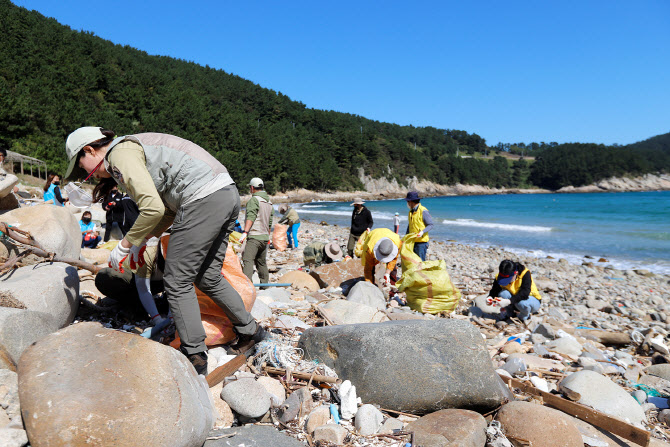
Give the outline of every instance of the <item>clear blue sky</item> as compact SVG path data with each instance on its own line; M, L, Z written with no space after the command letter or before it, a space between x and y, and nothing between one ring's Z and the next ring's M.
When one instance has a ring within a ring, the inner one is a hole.
M390 1L288 2L140 0L99 1L95 0L12 0L17 4L37 11L75 29L91 31L100 37L154 54L167 55L225 70L282 93L313 108L341 111L398 124L458 129L479 134L491 145L501 142L571 141L627 144L670 131L670 0L633 1L601 0L557 1Z

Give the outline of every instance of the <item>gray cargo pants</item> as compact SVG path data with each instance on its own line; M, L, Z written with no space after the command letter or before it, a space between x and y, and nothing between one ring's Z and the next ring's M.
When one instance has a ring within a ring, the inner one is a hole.
M260 283L269 283L269 272L266 259L268 248L268 242L250 238L248 238L246 244L242 259L243 259L243 273L252 281L254 266L254 264L258 272Z
M229 238L240 210L240 199L235 185L230 185L204 198L188 204L180 208L174 221L167 251L164 284L168 301L181 342L181 346L188 355L206 351L205 340L206 336L201 319L200 309L194 288L194 284L221 307L233 325L236 332L241 335L253 335L257 328L257 323L246 309L240 296L221 273Z

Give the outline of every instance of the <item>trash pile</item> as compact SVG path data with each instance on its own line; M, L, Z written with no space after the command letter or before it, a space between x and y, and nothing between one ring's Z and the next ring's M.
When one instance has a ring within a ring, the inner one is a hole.
M347 259L311 269L302 264L302 248L313 241L347 243L348 229L302 221L299 249L269 250L270 283L291 283L289 287L256 288L251 313L272 335L247 356L234 356L210 338L207 377L199 376L178 349L138 336L151 326L145 317L102 295L94 283L95 272L25 255L0 281L0 446L66 446L82 440L93 445L194 446L262 445L273 446L492 446L547 445L576 446L665 445L670 438L670 351L668 347L669 278L642 271L618 271L587 259L581 267L558 260L513 255L500 249L432 242L425 271L437 274L415 288L410 282L411 265L401 262L408 275L395 288L364 282L360 259ZM80 250L81 235L74 214L66 208L44 205L24 207L2 215L1 221L30 234L46 252L104 266L106 249ZM528 265L543 296L541 310L527 322L500 319L486 298L500 260L513 257ZM435 288L435 299L443 289L448 300L427 302L420 291L447 278ZM4 238L5 260L24 248ZM376 271L377 284L381 284L384 271Z

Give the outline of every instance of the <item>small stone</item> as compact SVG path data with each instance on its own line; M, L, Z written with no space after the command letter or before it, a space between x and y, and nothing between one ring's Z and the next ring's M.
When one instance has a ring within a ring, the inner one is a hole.
M415 444L425 447L444 447L448 446L471 447L483 447L486 442L486 431L487 425L486 421L480 414L470 410L444 409L424 416L415 421L408 424L406 430L415 433Z
M583 349L580 343L575 339L571 337L563 337L546 344L547 349L551 351L556 352L562 355L578 357L581 353Z
M290 395L280 407L279 416L279 420L283 423L287 423L296 418L299 414L308 415L314 406L312 396L306 386L297 390Z
M657 419L661 422L665 424L666 426L670 426L670 409L665 409L658 413Z
M542 323L537 326L534 331L534 334L538 334L543 336L548 339L552 339L552 340L556 338L556 334L554 330L550 325Z
M641 404L645 403L647 400L647 394L642 390L637 390L632 393L633 399L634 397L636 401Z
M394 430L402 430L404 427L404 423L398 419L388 417L384 422L381 427L379 431L380 434L392 434Z
M312 435L316 428L327 424L331 418L330 409L329 405L321 405L312 410L309 414L307 420L305 427L306 432Z
M334 424L326 424L315 429L314 432L313 438L316 443L322 442L323 443L331 443L335 445L343 445L345 439L348 433L346 429L340 425Z
M267 392L276 397L273 401L273 405L276 400L277 406L283 404L286 398L286 392L284 387L279 380L274 379L266 376L262 376L257 379L257 382L265 388Z
M519 343L515 342L509 342L504 345L502 349L502 352L506 354L518 353L522 353L523 352L523 348Z
M383 415L377 408L369 404L365 404L360 407L356 413L355 418L355 427L358 433L363 436L368 436L377 433L383 422Z
M269 394L264 387L253 379L242 379L231 382L222 389L221 398L229 404L232 410L244 417L251 418L258 418L264 415L270 409L271 403L271 399Z
M360 281L353 286L347 296L347 301L363 304L380 310L386 309L386 300L381 290L375 284L365 281Z
M223 428L232 426L235 417L230 407L220 396L223 386L223 382L211 388L210 387L210 392L215 409L217 413L217 418L215 424L215 428Z
M252 308L251 313L255 320L259 321L265 319L273 317L272 311L268 305L260 299L256 299Z
M278 279L278 283L292 283L293 287L301 289L304 288L311 292L315 292L320 289L319 284L312 276L305 272L296 270L291 272L287 273Z

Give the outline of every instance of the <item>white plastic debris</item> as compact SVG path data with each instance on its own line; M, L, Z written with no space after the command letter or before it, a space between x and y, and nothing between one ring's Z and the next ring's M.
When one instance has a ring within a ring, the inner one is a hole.
M546 380L536 376L534 376L530 378L531 383L538 389L545 392L549 392L549 389L548 384Z
M662 353L663 354L670 354L670 351L664 342L663 336L659 334L655 337L650 339L649 341L651 346L658 352Z
M356 394L356 389L349 380L345 380L340 386L338 393L341 401L341 406L340 410L341 414L341 418L345 420L351 420L357 412L357 406L358 400Z

